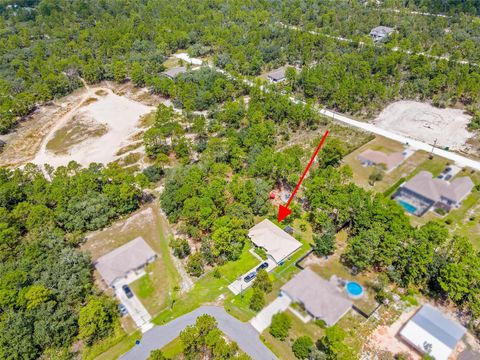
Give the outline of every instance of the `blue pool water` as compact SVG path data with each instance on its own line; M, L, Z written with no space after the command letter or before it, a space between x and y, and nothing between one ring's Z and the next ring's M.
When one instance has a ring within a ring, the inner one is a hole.
M361 285L356 282L348 282L346 285L346 290L349 296L354 297L360 297L363 293L363 289Z
M407 212L412 213L412 214L416 212L417 208L410 204L404 201L400 200L398 200L398 202Z

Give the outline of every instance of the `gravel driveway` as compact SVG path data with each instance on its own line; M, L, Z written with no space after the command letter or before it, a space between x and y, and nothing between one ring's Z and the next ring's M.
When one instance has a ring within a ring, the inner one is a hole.
M237 343L242 350L255 360L276 360L277 358L262 342L257 331L248 323L242 322L228 314L222 307L212 306L202 306L197 309L174 320L162 326L156 326L144 334L141 343L120 357L123 360L142 360L147 359L152 350L161 348L179 336L179 334L186 326L194 324L197 318L203 314L208 314L216 318L220 330L229 338Z

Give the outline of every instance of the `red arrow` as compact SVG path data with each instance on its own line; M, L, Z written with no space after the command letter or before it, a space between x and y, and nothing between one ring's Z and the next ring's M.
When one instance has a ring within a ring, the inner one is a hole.
M323 136L313 155L310 160L303 173L300 179L290 197L287 202L286 206L280 205L279 206L278 216L277 220L279 223L284 220L287 216L291 214L292 210L288 208L290 204L298 190L306 175L314 160L322 146L325 140L329 133L328 129Z

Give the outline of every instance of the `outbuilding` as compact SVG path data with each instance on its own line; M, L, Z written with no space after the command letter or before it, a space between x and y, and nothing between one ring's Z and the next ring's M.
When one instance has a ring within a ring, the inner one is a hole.
M427 304L425 304L407 323L400 332L400 336L410 345L420 352L431 356L437 360L447 360L456 347L459 342L465 334L466 329L455 321L450 319L437 309Z
M175 67L163 72L164 75L173 80L174 79L180 74L185 73L187 70L187 68L183 66L178 66L180 67Z

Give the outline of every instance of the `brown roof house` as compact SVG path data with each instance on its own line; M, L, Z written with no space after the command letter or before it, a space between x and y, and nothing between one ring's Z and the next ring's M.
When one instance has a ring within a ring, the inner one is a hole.
M459 177L450 182L439 178L434 178L430 172L421 170L418 174L401 186L393 197L396 200L403 206L406 202L408 211L408 203L416 207L420 204L423 208L421 212L415 215L423 215L427 210L433 206L443 208L448 211L453 207L459 207L464 199L469 195L473 188L474 184L470 177Z
M358 159L360 160L363 165L367 166L378 165L383 164L386 168L387 172L393 169L403 162L405 158L405 152L398 152L387 154L383 152L368 149L358 155Z
M157 256L151 247L147 244L143 238L139 237L121 246L101 257L94 263L95 267L100 274L107 285L113 287L116 281L124 278L132 272L138 271L144 268L149 263L155 260Z
M315 319L323 320L327 326L332 326L349 311L353 303L334 285L321 277L311 270L306 268L285 284L281 289L282 295L287 296L294 302L299 304L303 308Z

